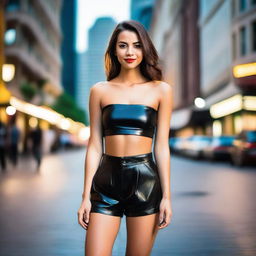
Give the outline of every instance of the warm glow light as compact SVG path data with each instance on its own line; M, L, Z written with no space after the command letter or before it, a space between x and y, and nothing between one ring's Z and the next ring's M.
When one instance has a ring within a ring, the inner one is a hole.
M243 108L246 110L256 111L256 96L244 96L243 99Z
M82 130L86 128L86 126L82 123L73 121L72 119L68 118L66 118L62 115L48 107L44 106L37 106L27 102L21 100L17 98L12 96L10 100L10 104L19 111L23 113L25 113L33 117L34 118L38 118L42 120L46 121L51 124L55 125L64 130L68 130L70 132L69 133L77 135L80 139L79 134L83 134ZM38 124L34 120L33 118L29 126L33 127ZM46 128L46 125L43 126Z
M90 135L90 128L88 127L87 127L80 129L80 130L78 135L81 140L85 140L89 139Z
M33 117L30 117L29 120L29 126L33 128L37 127L38 123L38 122L37 118Z
M47 107L42 107L34 105L18 99L14 97L11 97L10 102L10 104L16 108L20 111L35 117L40 118L49 122L52 124L54 124L59 123L63 116L52 110L45 108Z
M15 114L16 112L16 108L12 106L8 106L6 109L6 111L7 115L11 115L10 116Z
M210 108L210 113L213 118L217 118L228 115L232 113L236 112L242 109L242 95L238 94L231 97L217 103L212 105Z
M63 130L67 130L71 127L71 123L70 120L69 120L65 118L66 119L62 119L60 123L60 128L65 129Z
M256 62L254 63L249 63L245 64L237 65L233 67L233 74L235 78L237 78L249 76L256 75Z
M213 123L213 136L218 136L222 135L222 125L220 121L219 120L215 120Z
M241 132L243 128L243 124L241 116L239 115L240 116L235 116L234 119L234 129L236 134L240 133Z
M13 78L15 74L15 66L12 64L4 64L2 68L2 79L6 82L10 82Z

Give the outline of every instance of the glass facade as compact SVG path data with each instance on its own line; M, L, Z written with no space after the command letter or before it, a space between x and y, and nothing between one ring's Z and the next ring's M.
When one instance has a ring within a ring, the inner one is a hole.
M216 80L224 71L229 69L232 59L232 50L230 46L232 43L231 41L232 39L230 35L231 19L231 10L229 1L225 1L208 22L204 26L201 32L200 44L201 50L200 60L201 64L201 83L202 91L206 92L210 91L212 86L215 86ZM216 40L220 38L222 40Z
M247 6L246 7L247 3L247 0L239 0L239 11L241 12L246 10Z

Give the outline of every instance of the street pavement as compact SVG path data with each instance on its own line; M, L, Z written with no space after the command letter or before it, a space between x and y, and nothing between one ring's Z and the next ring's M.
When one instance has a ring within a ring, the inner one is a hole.
M249 256L256 255L256 168L251 166L240 168L233 167L228 163L213 163L206 161L197 161L177 156L171 154L171 183L173 216L170 224L167 228L159 230L151 256ZM0 256L84 256L84 241L86 233L84 229L77 224L77 211L80 205L82 192L85 149L78 149L54 154L46 155L39 170L36 169L36 164L31 158L21 160L18 167L14 168L9 164L6 173L0 173ZM113 249L113 256L120 256L125 255L126 232L125 225L125 217L123 217L121 227Z

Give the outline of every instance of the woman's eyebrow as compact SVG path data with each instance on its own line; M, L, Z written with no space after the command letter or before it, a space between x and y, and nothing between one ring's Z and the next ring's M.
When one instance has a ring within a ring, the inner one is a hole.
M122 41L118 41L118 43L123 43L127 44L127 42ZM134 44L141 43L138 41L136 42L132 43Z

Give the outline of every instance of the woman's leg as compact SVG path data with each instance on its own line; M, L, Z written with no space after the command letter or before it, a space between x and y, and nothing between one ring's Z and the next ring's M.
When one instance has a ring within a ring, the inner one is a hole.
M158 219L159 213L155 213L157 214L152 214L144 216L134 217L126 217L127 235L127 237L126 256L149 256L155 240L158 229L157 224L158 226Z
M113 245L119 230L121 221L121 218L117 216L113 216L99 213L91 212L89 222L88 228L86 232L85 251L85 256L112 256L112 251Z

